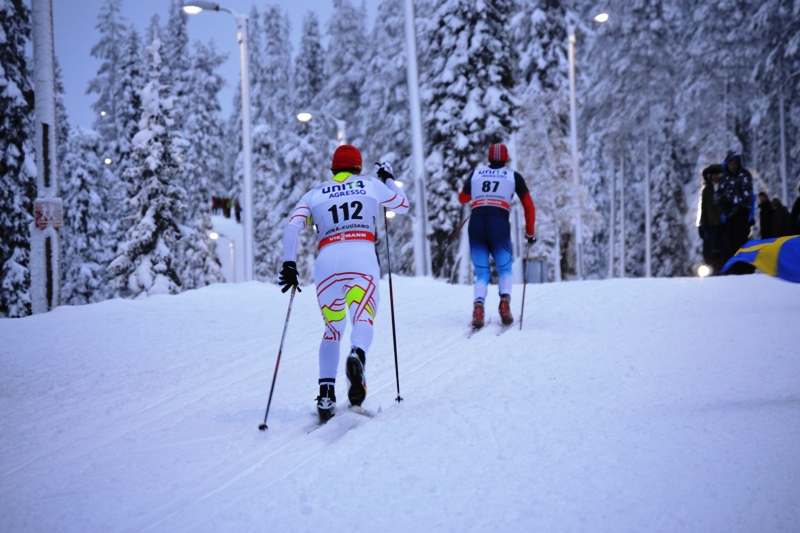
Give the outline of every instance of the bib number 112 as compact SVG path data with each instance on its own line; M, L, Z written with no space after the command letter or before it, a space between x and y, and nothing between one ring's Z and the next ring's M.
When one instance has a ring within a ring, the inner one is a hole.
M328 210L332 215L334 224L338 224L340 221L339 212L341 209L342 216L341 220L346 221L352 219L360 219L364 218L360 214L363 207L362 203L358 201L353 201L348 204L347 202L337 205L331 206ZM352 208L352 214L350 213Z

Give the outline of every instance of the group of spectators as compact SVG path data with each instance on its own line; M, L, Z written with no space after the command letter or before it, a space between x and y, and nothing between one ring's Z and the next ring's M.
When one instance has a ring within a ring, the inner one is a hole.
M750 239L751 229L755 224L756 198L753 192L753 178L742 162L741 154L730 151L721 165L710 165L703 170L703 184L698 221L698 230L703 243L703 258L714 274L718 274L726 262ZM800 234L800 197L796 200L790 213L777 197L770 200L766 192L759 192L758 197L760 236L763 239ZM755 269L752 265L740 262L733 265L728 272L734 274L752 273Z
M238 200L234 202L229 198L218 197L214 196L212 199L212 214L217 215L222 215L226 218L230 218L233 211L237 222L241 222L241 208Z
M760 212L759 216L760 234L761 239L767 239L800 234L800 219L800 198L796 201L791 214L778 197L771 198L763 191L758 193L757 202Z

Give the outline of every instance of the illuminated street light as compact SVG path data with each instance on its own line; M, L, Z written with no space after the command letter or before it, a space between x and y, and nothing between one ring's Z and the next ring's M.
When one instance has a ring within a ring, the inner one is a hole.
M569 77L570 91L570 124L573 178L576 194L580 195L579 157L577 139L577 114L575 60L575 47L576 37L574 24L568 28L569 33L568 42ZM579 201L574 214L577 271L578 279L583 279L583 253L581 207ZM608 20L608 14L601 14L593 18L598 22L604 22Z
M239 14L222 7L217 3L200 0L192 0L184 5L183 10L188 14L197 14L205 10L227 12L235 18L237 26L237 37L240 47L241 73L242 136L243 164L243 205L244 215L243 219L244 239L244 273L245 281L252 281L254 270L254 237L251 160L252 156L250 128L249 71L248 38L248 15Z
M331 115L329 113L318 110L308 110L297 113L296 117L298 121L305 123L309 122L317 115L328 118L336 123L337 131L337 138L340 146L346 144L345 130L346 122Z

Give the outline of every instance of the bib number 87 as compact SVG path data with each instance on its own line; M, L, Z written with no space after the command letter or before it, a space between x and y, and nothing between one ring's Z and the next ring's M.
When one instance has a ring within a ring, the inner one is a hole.
M482 191L485 192L496 192L498 189L499 185L499 181L484 181L482 184Z
M341 209L342 215L342 220L345 221L352 219L360 219L364 218L360 214L363 207L362 203L358 201L353 201L348 204L347 202L337 205L331 206L328 210L332 215L334 224L338 224L340 220L339 212ZM352 208L352 214L350 213Z

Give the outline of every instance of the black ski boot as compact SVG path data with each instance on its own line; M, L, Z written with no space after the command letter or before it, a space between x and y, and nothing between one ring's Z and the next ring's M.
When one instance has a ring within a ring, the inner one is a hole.
M320 389L320 395L316 398L318 414L321 422L326 422L334 416L336 408L335 385L334 386L335 381L332 379L319 379Z
M367 388L365 374L365 354L363 350L359 348L353 347L346 361L346 375L349 382L348 397L352 406L360 406L366 397Z

